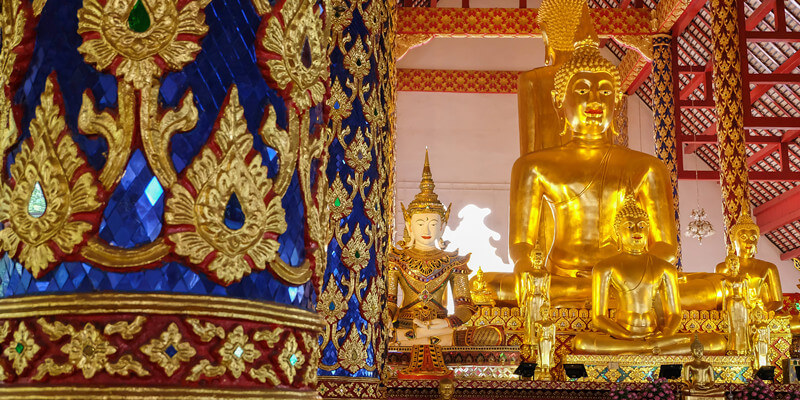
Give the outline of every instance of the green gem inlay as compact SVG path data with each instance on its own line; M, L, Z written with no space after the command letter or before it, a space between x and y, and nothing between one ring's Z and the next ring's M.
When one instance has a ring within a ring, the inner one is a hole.
M341 200L337 197L336 199L335 197L334 206L336 207L340 207L342 203L341 204Z
M137 1L133 8L132 8L128 17L128 24L129 28L135 32L142 33L148 30L151 23L149 15L142 1L143 0L137 0Z
M22 343L17 343L16 348L15 346L15 351L19 354L21 354L23 351L25 347L24 346Z
M292 354L290 358L290 362L293 366L296 365L296 364L298 360L297 356L294 354Z
M360 258L360 253L359 251L355 251L355 258Z
M29 215L35 218L38 218L44 215L47 208L46 200L41 186L38 180L35 184L30 196L28 206L28 211Z

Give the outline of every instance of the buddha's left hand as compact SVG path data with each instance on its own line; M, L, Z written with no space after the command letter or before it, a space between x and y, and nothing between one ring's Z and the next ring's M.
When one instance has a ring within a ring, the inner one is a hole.
M422 321L418 319L414 319L414 323L418 329L439 330L451 327L446 319L437 318L429 321Z

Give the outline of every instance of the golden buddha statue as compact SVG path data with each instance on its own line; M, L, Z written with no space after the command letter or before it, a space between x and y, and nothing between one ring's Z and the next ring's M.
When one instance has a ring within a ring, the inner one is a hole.
M613 226L622 252L599 262L592 271L592 326L597 332L581 333L575 336L574 347L577 353L602 354L624 354L647 353L671 355L690 354L691 335L677 334L681 319L681 312L676 269L674 265L649 252L648 245L650 234L651 217L638 204L633 192L629 192L617 212ZM725 350L725 342L720 334L704 334L702 339L716 354ZM612 294L617 298L617 307L613 318L609 316L609 299Z
M534 379L547 381L552 380L551 369L555 367L556 334L557 326L556 322L550 318L550 307L548 303L544 303L540 308L540 318L533 324L535 333L534 335L538 350L536 362L537 364Z
M745 275L749 283L748 292L751 304L761 303L767 312L779 310L782 306L782 288L778 271L775 264L755 258L760 231L759 227L752 221L749 210L744 207L736 223L731 229L730 236L738 261L740 273ZM728 265L723 262L716 266L716 273L728 275Z
M766 312L760 304L752 309L752 317L750 323L750 328L752 332L752 338L754 362L753 368L757 370L762 367L770 365L769 360L770 328Z
M687 387L682 392L684 400L717 399L723 400L725 394L724 390L715 388L714 381L714 372L712 364L703 359L703 345L696 336L691 345L691 351L693 356L693 360L684 364L682 372L682 378Z
M570 141L569 133L562 135L563 120L552 105L551 93L556 72L562 64L568 60L574 49L575 37L580 21L583 8L588 6L585 0L543 0L538 10L537 21L541 30L545 48L545 66L521 73L518 78L518 103L520 150L520 155L547 148L560 146Z
M471 295L474 305L478 306L480 305L495 306L494 296L495 297L494 291L488 286L488 284L484 278L484 273L480 267L479 267L474 278L471 281L472 288L471 289Z
M468 281L469 269L467 265L470 256L460 256L455 252L446 252L436 246L441 244L441 239L449 214L434 192L434 186L427 151L419 191L407 209L403 207L407 240L400 242L400 248L392 248L388 256L387 291L387 307L395 322L397 338L400 345L438 344L444 346L452 345L454 328L469 320L475 310L471 298ZM449 283L454 297L455 313L449 317L443 301ZM403 293L402 305L398 310L397 301L398 285Z
M564 133L572 138L564 145L527 154L518 159L513 166L511 181L510 254L517 276L531 269L530 253L541 235L540 224L550 214L554 215L553 241L548 254L548 268L551 274L551 305L564 305L560 300L585 301L591 297L590 272L596 263L618 253L613 230L614 213L623 199L626 184L631 183L636 189L640 202L649 214L651 254L671 263L676 260L677 245L670 178L665 165L653 156L612 144L609 132L613 132L614 109L621 99L619 70L600 55L588 13L583 13L580 29L589 31L577 35L588 38L578 43L572 57L557 70L552 96L557 109L565 118Z
M735 254L731 253L726 257L725 300L723 310L726 318L728 338L727 341L727 353L733 355L747 355L750 350L749 311L752 306L749 301L748 294L748 286L749 282L746 276L740 272L739 259Z

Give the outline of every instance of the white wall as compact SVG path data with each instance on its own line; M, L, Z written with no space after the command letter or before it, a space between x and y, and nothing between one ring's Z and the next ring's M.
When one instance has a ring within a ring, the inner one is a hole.
M425 146L429 148L432 173L437 186L436 192L443 203L453 203L450 226L455 228L459 223L457 214L467 203L491 209L492 213L486 218L486 226L501 234L501 239L493 244L498 250L497 254L507 263L509 196L509 180L511 168L518 154L518 127L516 94L471 94L412 92L399 92L397 107L397 201L408 204L417 192L424 158ZM411 50L397 65L401 68L485 70L526 70L543 65L543 48L541 39L527 38L436 38L429 43ZM685 271L712 272L716 264L725 258L720 190L717 181L679 181L681 232L685 230L692 209L699 203L705 209L717 233L703 241L702 246L694 239L683 237L683 263ZM635 96L629 96L629 147L654 155L652 111ZM789 261L780 261L778 250L762 236L758 257L774 263L779 267L784 292L798 292L796 284L800 274ZM397 205L397 241L402 237L403 220ZM689 157L686 166L692 168L697 165L703 168L704 164ZM492 266L483 266L485 271L492 270Z

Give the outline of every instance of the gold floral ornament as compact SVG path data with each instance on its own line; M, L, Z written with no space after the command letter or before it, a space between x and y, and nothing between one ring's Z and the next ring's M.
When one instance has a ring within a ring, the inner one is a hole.
M290 90L290 96L299 110L305 110L322 101L326 91L325 82L328 76L327 71L328 62L325 50L327 46L323 32L322 20L314 10L314 2L310 0L286 0L280 11L283 23L275 16L268 19L260 40L263 49L258 51L260 62L266 66L262 70L267 79L274 80L280 89Z
M360 224L357 224L349 241L342 250L342 260L349 268L353 273L358 274L362 269L367 267L370 259L370 253L371 243L369 244L364 241L361 231Z
M150 361L158 365L163 368L167 376L172 376L179 367L182 362L187 362L196 354L196 350L188 343L183 341L182 335L175 323L171 323L165 331L157 338L152 339L149 343L139 348L145 355L149 356Z
M77 214L91 212L99 208L98 191L93 175L89 172L85 162L67 129L60 108L55 99L60 97L56 92L53 74L48 79L36 110L34 119L30 124L30 138L24 143L11 168L11 174L15 181L13 187L0 183L0 205L0 219L6 226L0 233L0 247L11 255L18 255L20 262L36 278L41 277L57 260L55 250L56 246L65 255L72 254L80 243L84 241L84 235L93 227L90 223L79 219Z
M366 344L362 341L355 323L352 323L347 338L342 346L339 350L339 363L342 368L352 373L356 372L360 369L366 367L367 354L366 349Z
M305 357L299 349L298 343L293 335L289 335L279 356L278 357L279 366L286 376L289 382L293 383L298 370L302 367L305 361Z
M83 7L78 12L78 32L82 35L84 42L78 49L83 55L87 63L94 64L99 71L110 70L113 74L139 89L149 86L165 72L166 67L172 70L179 70L194 59L200 48L198 42L208 30L203 10L211 0L176 1L172 0L109 0L102 6L99 0L84 0ZM182 3L184 7L177 8Z
M228 333L227 338L223 345L219 350L219 353L222 358L221 362L230 372L233 377L239 378L246 368L246 363L251 363L261 356L261 352L255 348L254 344L249 342L249 336L245 334L242 326L238 325L232 331Z
M344 296L334 278L331 278L327 283L327 285L318 298L316 310L322 317L327 324L334 325L346 314L348 308Z
M21 44L25 33L25 27L27 20L22 4L21 0L0 0L0 30L2 33L0 36L0 69L0 86L7 86L14 72L14 65L17 58L16 48Z
M166 203L165 221L172 225L181 225L191 227L169 235L169 239L175 243L175 253L188 258L191 262L208 271L215 281L227 285L251 273L253 269L262 270L277 257L279 246L277 237L286 230L285 212L281 205L281 198L271 193L272 181L267 176L269 171L262 164L262 156L252 148L253 136L248 132L236 86L232 86L211 141L186 171L186 179L172 186L172 197ZM226 220L226 209L237 205L241 208L243 220L231 221Z
M56 375L72 373L76 368L80 370L85 379L90 379L103 370L112 375L119 375L126 376L133 372L140 376L146 376L150 373L129 354L125 354L115 363L111 363L108 357L116 352L117 348L110 344L102 332L91 323L86 323L82 329L78 331L72 326L56 321L52 324L41 318L36 321L49 337L51 341L55 341L66 335L71 337L70 342L61 347L61 351L68 355L68 364L57 364L53 358L45 359L39 366L32 380L40 380L46 375Z
M17 375L21 375L31 360L40 350L40 346L36 343L32 334L22 321L14 334L13 339L3 352L3 355L10 360Z

